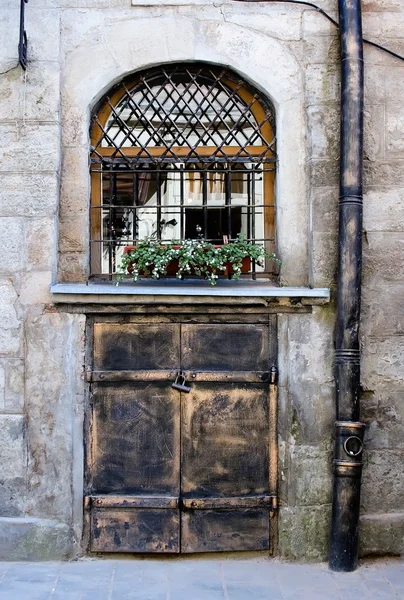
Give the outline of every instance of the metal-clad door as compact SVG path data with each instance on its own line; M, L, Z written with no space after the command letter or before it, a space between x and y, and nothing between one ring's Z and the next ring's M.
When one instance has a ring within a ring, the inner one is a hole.
M266 323L152 323L95 322L93 330L94 356L90 379L92 383L92 411L89 434L87 505L90 525L90 550L100 552L190 552L265 549L270 547L270 512L276 492L276 449L275 422L276 398L271 369L275 363L275 327L272 318ZM185 394L171 387L178 372L185 376L190 392Z

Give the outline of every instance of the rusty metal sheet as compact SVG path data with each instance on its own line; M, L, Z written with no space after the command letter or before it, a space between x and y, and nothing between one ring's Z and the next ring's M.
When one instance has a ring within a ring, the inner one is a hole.
M91 475L91 493L102 494L110 493L155 495L160 494L172 496L179 496L180 438L180 398L178 393L165 383L138 383L134 385L122 383L93 383L93 410L90 471Z
M194 370L192 371L182 371L187 381L191 384L194 382L207 382L240 383L264 383L270 380L270 371L200 371Z
M88 371L86 374L86 380L90 382L103 382L101 381L116 382L128 381L135 382L148 382L146 381L155 382L173 382L179 370L147 370L125 371L106 371Z
M269 548L269 511L264 509L252 510L223 510L187 511L181 514L181 552L186 553L224 551L264 550Z
M180 365L180 325L167 323L157 324L111 323L94 323L94 370L111 370L115 371L128 370L135 370L178 369Z
M270 371L181 371L190 385L194 382L204 382L255 383L268 382L270 378ZM137 370L135 371L88 371L86 374L86 380L90 382L111 381L130 381L134 382L141 381L160 381L173 382L179 372L174 370L169 371L165 370Z
M105 508L177 508L179 507L179 497L161 496L145 496L123 495L114 495L93 496L87 496L84 502L92 507Z
M128 552L161 553L179 553L179 510L165 509L92 509L91 516L90 549L95 552Z
M192 386L190 394L182 394L181 408L182 416L181 432L182 440L181 492L183 498L202 497L229 497L269 493L269 413L268 384L204 384L200 383Z
M224 509L261 508L265 507L269 508L272 507L273 500L273 496L265 495L256 495L254 496L219 498L215 497L207 498L201 498L185 499L181 500L183 508L188 509L200 510L215 509Z
M269 326L258 324L254 325L250 324L210 324L206 325L184 324L182 328L182 368L187 370L218 371L237 371L241 369L247 371L268 371L271 362L269 342Z

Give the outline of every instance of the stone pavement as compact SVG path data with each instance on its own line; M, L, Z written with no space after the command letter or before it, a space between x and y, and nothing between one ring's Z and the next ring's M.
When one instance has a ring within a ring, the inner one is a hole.
M0 600L226 600L355 600L370 599L377 600L404 599L404 561L397 559L363 562L356 572L348 574L338 574L330 572L325 564L301 565L254 556L247 558L219 558L127 559L85 559L74 562L20 563L0 563Z

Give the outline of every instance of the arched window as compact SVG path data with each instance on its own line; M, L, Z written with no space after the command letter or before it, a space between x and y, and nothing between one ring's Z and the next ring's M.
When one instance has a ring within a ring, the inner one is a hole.
M91 166L92 188L91 213L91 271L93 277L107 277L115 273L125 246L135 244L138 239L150 236L162 241L201 238L219 244L235 238L240 233L253 242L264 244L270 253L274 248L274 179L276 162L273 107L259 92L228 70L198 63L161 66L133 76L116 86L99 104L93 116L91 130ZM267 268L252 265L252 275L264 276Z

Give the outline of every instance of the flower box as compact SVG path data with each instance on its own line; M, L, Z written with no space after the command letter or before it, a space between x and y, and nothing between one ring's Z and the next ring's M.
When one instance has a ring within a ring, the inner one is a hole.
M186 240L182 242L174 241L165 243L149 238L138 241L136 245L124 247L118 281L126 274L131 275L133 280L137 281L140 276L156 278L175 275L181 279L189 275L196 275L208 279L213 286L220 275L238 280L242 274L250 272L252 259L262 267L265 257L277 263L281 262L273 254L269 255L262 245L257 245L245 241L244 236L240 234L236 240L222 245L217 245L201 240Z
M179 259L174 259L168 262L166 276L174 276L177 274L179 267ZM247 256L242 259L241 274L248 274L251 269L251 259ZM226 261L225 268L222 274L230 279L235 272L232 263ZM126 246L123 251L123 254L128 254L136 247L133 245L129 246ZM127 270L128 274L133 274L133 266L128 265ZM173 248L178 250L181 246L179 245L174 245ZM141 271L141 275L148 278L148 275ZM215 248L220 248L220 245L215 245ZM191 274L196 274L191 271L190 275ZM154 266L150 264L151 268Z
M173 259L168 263L167 270L167 275L176 275L177 272L179 267L179 263L178 259ZM123 255L130 253L136 247L133 245L131 246L126 246L123 251ZM129 264L127 268L128 275L133 273L133 268L134 267ZM142 276L148 277L148 275L143 272L141 272ZM175 250L181 246L174 246ZM154 265L150 265L151 267Z

